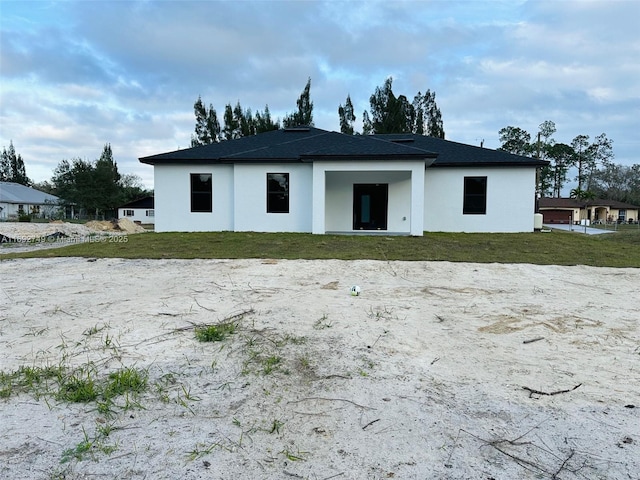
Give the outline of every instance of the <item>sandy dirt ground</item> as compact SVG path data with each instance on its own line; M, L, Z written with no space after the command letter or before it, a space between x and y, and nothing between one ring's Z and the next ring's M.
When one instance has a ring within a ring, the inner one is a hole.
M91 221L84 224L77 224L59 221L45 223L13 222L0 222L0 255L7 253L18 253L30 251L63 247L78 243L99 242L127 242L129 234L135 234L147 232L144 228L136 224L127 218L123 218L115 221Z
M102 385L116 372L128 369L143 373L148 383L142 394L124 393L107 405L100 398L83 404L60 400L59 380L49 379L36 391L15 389L0 400L0 478L15 479L389 479L640 479L640 269L424 262L226 260L136 260L59 258L0 260L0 365L5 378L26 368L58 367L68 375L76 371ZM232 322L236 331L219 342L199 342L194 334L197 326ZM349 295L352 284L361 286L360 296Z

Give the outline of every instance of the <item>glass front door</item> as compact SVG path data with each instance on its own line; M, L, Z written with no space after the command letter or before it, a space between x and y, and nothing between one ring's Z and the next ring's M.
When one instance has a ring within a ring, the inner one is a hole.
M354 184L353 190L354 194L353 210L353 230L387 230L388 185L389 184Z

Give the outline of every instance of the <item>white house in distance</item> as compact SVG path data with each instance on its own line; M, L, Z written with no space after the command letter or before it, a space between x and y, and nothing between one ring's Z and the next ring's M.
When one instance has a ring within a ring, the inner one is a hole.
M155 224L154 197L152 196L148 196L118 207L118 219L127 218L134 222L144 224Z
M140 158L141 163L154 165L155 231L237 231L333 233L382 233L420 236L425 231L440 232L532 232L534 228L536 170L548 162L421 135L403 134L354 136L308 127L298 127L278 130L228 141Z
M0 220L18 220L19 215L23 214L38 217L50 218L56 214L58 210L58 197L21 184L10 182L0 182Z

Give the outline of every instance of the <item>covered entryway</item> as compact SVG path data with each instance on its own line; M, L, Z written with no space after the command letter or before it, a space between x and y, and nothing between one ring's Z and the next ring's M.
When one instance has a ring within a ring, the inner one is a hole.
M387 161L313 161L313 233L378 233L388 235L422 235L424 222L424 180L425 160L418 161L401 160Z
M388 184L353 184L353 230L387 230L388 204Z

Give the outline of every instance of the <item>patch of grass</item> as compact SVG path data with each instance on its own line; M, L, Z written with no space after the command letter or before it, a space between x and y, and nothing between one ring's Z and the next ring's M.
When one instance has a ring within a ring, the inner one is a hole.
M56 398L61 401L65 401L75 403L87 403L96 400L100 394L99 387L97 380L91 371L82 369L80 371L64 378L60 384Z
M63 464L75 460L79 462L84 460L86 455L90 455L92 458L98 452L109 455L118 449L116 445L106 445L103 441L115 428L111 426L99 426L96 431L96 435L92 438L89 437L85 429L82 426L83 438L75 447L64 450L60 462Z
M131 392L136 393L140 393L147 389L148 373L144 371L128 367L120 370L116 372L110 373L108 377L109 381L104 390L103 397L109 398Z
M106 378L100 378L96 368L93 364L89 363L71 371L63 366L22 366L12 372L0 371L0 398L8 398L12 395L23 393L31 394L37 399L43 396L52 397L59 401L75 403L88 403L96 400L98 411L103 414L110 414L114 405L113 398L123 395L127 396L126 405L133 405L130 394L137 395L147 389L148 375L146 371L128 367L108 374Z
M271 374L278 366L281 363L282 359L280 356L272 355L262 360L262 372L266 375Z
M294 452L288 448L286 448L279 452L279 453L283 455L290 461L304 461L306 460L305 456L309 454L309 452L303 452L298 450Z
M274 419L269 430L270 435L275 433L278 434L280 433L280 429L284 426L284 424L281 420Z
M85 432L85 440L80 442L73 448L64 450L61 459L60 463L66 463L74 459L78 461L82 461L87 453L91 452L93 445L93 441L88 438Z
M67 247L32 252L3 254L0 259L75 256L97 258L266 258L289 259L367 259L387 261L406 260L493 263L517 263L627 267L640 267L640 229L593 236L554 230L550 233L491 234L487 233L426 233L421 237L373 235L369 236L349 235L320 235L293 233L215 232L171 233L148 233L130 236L127 243L94 243L74 244Z
M300 371L310 371L312 367L309 358L306 356L299 356L297 359L297 365Z
M233 452L233 447L226 445L221 442L216 442L209 445L201 443L198 443L192 451L188 452L188 459L192 461L212 453L216 448L218 448L229 452Z
M96 334L107 328L107 325L98 326L97 323L96 325L87 329L83 332L83 336L91 336Z
M31 393L38 399L41 395L45 394L49 391L51 381L59 382L64 373L64 368L57 366L47 366L43 367L27 366L22 366L17 370L10 373L0 372L0 397L7 398L13 393Z
M194 331L197 340L201 342L217 342L222 341L232 334L236 332L236 325L231 322L229 323L224 323L213 325L208 325L200 327L196 327Z
M0 398L9 398L12 394L29 393L33 393L36 398L39 398L41 391L47 391L48 380L60 376L60 370L53 367L41 367L21 366L18 370L11 372L0 371Z

